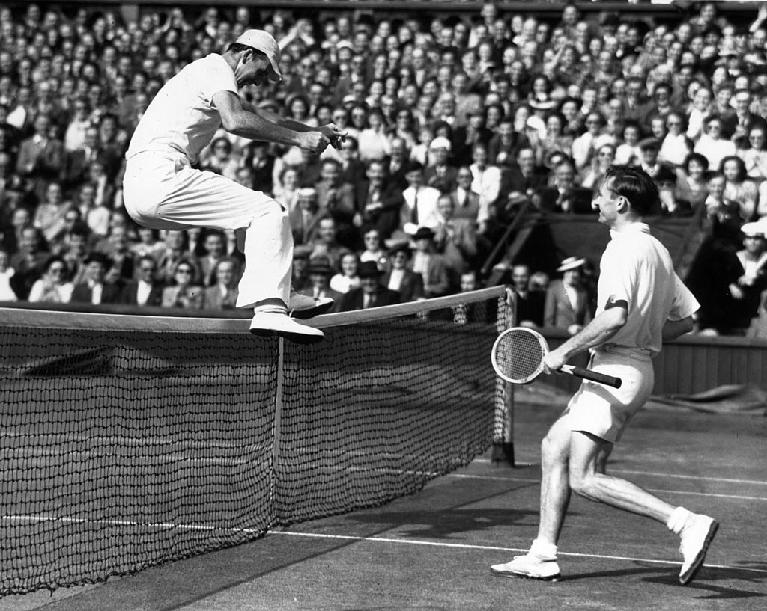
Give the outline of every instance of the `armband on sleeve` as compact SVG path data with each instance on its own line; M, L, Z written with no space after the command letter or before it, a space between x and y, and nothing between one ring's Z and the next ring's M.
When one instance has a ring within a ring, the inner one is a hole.
M618 307L622 308L628 311L628 302L623 299L617 299L613 296L610 296L605 304L604 309L605 310Z

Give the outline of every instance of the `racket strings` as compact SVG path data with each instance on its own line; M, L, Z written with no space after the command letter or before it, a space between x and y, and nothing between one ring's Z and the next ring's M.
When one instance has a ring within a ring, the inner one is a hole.
M533 333L521 329L509 331L500 338L496 350L496 362L499 368L508 379L515 381L526 381L537 372L544 357L544 350L539 340Z

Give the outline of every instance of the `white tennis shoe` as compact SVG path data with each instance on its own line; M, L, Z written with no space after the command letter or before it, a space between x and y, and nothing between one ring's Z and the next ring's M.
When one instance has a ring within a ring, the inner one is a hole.
M291 317L298 319L307 319L324 313L331 309L334 303L332 298L325 297L317 299L309 296L293 292L290 296L287 308Z
M495 575L508 577L512 576L516 576L542 580L557 580L560 576L560 570L557 562L555 558L548 559L529 552L527 555L514 557L512 561L504 564L492 565L491 570Z
M265 337L278 336L297 343L306 344L315 343L321 341L324 337L324 333L320 330L297 322L284 312L267 312L259 311L254 314L250 327L250 333Z
M683 562L678 581L683 585L688 583L693 579L704 562L707 551L718 529L718 522L709 516L695 514L690 518L680 534L681 538L679 550L683 557Z

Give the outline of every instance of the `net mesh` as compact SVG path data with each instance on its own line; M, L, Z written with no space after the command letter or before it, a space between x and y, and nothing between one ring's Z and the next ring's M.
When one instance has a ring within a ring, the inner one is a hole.
M488 355L504 317L497 317L498 298L413 315L328 328L325 342L310 347L259 339L242 332L198 333L87 330L72 328L1 327L0 488L0 593L7 594L95 581L257 538L270 528L379 504L419 489L430 479L466 464L489 447L503 387L497 386Z
M521 328L508 330L499 338L495 347L495 361L501 373L508 379L515 382L526 382L536 373L541 364L544 354L544 350L537 336L526 329Z

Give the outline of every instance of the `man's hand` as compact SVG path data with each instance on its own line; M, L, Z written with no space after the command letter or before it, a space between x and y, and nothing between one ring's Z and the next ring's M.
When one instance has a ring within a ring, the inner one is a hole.
M544 358L544 372L548 374L552 373L554 371L560 370L565 363L564 355L560 352L557 349L548 353Z
M320 131L311 131L309 132L303 132L299 133L299 147L310 151L317 154L321 153L326 149L330 142L328 137Z
M336 149L340 149L344 138L346 137L346 131L340 129L333 123L329 123L318 128L320 132L324 134L329 140L331 145Z

